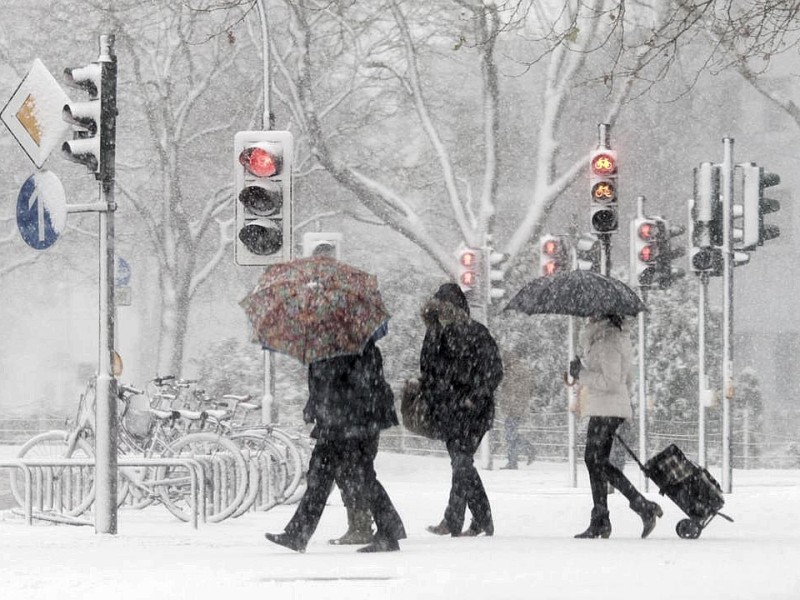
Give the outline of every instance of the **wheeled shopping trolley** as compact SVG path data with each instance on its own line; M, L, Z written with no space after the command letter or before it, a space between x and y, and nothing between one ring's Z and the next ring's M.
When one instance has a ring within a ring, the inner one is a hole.
M687 458L677 445L671 444L643 464L621 437L617 436L618 440L635 460L646 476L658 486L660 494L669 497L688 517L679 521L676 526L678 536L685 539L697 539L702 531L717 515L733 523L732 518L720 512L725 502L721 487L708 470L696 464Z

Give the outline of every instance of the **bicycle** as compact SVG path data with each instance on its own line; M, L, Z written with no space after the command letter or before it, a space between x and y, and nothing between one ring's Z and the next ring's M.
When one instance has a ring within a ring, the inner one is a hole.
M235 443L211 432L183 433L177 425L180 414L175 411L147 408L147 426L138 432L129 428L127 419L132 399L145 393L131 386L118 386L117 395L123 406L117 413L119 455L157 456L166 458L187 457L197 459L203 464L205 475L202 492L206 497L206 521L219 522L234 513L243 499L247 488L247 463ZM191 518L190 477L183 467L162 467L144 469L128 468L120 469L118 501L121 505L130 495L133 506L144 507L158 499L177 518L187 521ZM49 431L35 436L24 445L18 454L20 458L93 458L94 408L96 401L95 379L90 379L80 399L73 429ZM47 503L48 509L70 516L78 516L91 506L95 494L93 468L60 467L43 469L37 481L40 509ZM18 503L22 500L22 484L17 475L12 473L11 490Z

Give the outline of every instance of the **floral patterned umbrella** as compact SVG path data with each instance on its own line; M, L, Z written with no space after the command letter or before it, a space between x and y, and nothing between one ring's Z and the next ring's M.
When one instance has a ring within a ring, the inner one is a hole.
M275 265L267 269L252 292L240 302L252 324L252 341L260 343L263 347L295 357L305 364L339 355L358 354L373 335L381 335L389 318L378 289L377 277L329 257L317 256Z

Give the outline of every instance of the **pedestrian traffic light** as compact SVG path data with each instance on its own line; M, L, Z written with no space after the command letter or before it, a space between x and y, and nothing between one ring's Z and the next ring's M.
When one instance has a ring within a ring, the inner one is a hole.
M88 170L98 176L101 168L101 137L102 121L101 117L102 69L100 63L94 62L82 67L65 69L64 74L66 82L69 86L84 90L89 94L89 100L85 102L71 102L65 105L62 110L62 119L74 126L73 139L62 144L62 152L68 160L86 166Z
M234 170L236 237L234 247L234 257L236 264L244 266L262 266L290 260L292 255L292 176L293 138L290 131L242 131L235 134L234 143Z
M677 225L670 225L668 221L660 217L654 217L657 227L655 240L656 248L655 256L656 264L656 278L661 289L667 289L679 278L685 276L685 270L674 266L673 261L685 254L685 247L673 245L672 239L682 235L687 231L684 227Z
M617 202L618 197L617 180L617 157L615 152L607 148L602 148L594 151L591 156L590 171L591 217L590 216L591 231L595 233L604 234L616 232L619 228Z
M501 268L502 263L507 260L509 255L494 251L487 243L486 252L487 280L489 284L488 297L489 304L494 300L502 298L505 294L505 290L502 286L505 274L505 270Z
M304 257L321 256L328 256L341 261L341 248L343 236L341 232L305 232L302 238L302 254Z
M630 276L632 285L642 287L651 287L657 280L657 257L659 249L658 240L660 226L657 220L652 218L638 217L631 221L631 238L630 251L631 255Z
M779 227L765 224L763 215L780 211L780 204L777 200L764 197L764 189L780 184L780 178L778 174L768 172L754 163L744 163L736 166L742 173L742 212L743 222L742 249L753 249L767 241L779 237L780 233Z
M588 234L578 238L575 244L575 252L576 252L574 268L578 270L587 270L599 273L601 270L601 247L600 240L594 235Z
M569 245L569 239L565 236L545 235L540 237L540 276L549 276L554 275L560 272L565 272L571 270L571 265Z
M459 273L458 282L461 288L464 292L468 292L478 285L479 279L479 263L480 263L478 250L463 246L458 251Z

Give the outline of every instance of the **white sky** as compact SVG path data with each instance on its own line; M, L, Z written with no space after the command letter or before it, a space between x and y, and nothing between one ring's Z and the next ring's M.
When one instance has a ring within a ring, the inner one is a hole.
M481 471L493 508L496 530L494 538L442 538L426 533L425 526L440 521L449 485L449 465L446 458L379 454L377 472L400 512L409 534L398 553L357 555L352 547L331 547L326 541L343 533L346 523L338 492L334 491L322 521L305 554L297 554L265 541L264 531L280 532L295 508L283 505L267 513L249 513L240 519L202 526L197 531L173 518L163 507L121 512L117 536L95 534L93 528L41 524L30 527L9 512L0 514L0 597L4 600L74 599L109 600L258 598L281 600L433 599L484 600L527 599L768 600L800 599L800 471L735 471L725 510L736 522L714 519L698 540L681 540L673 528L684 515L673 503L651 491L647 496L660 502L666 513L648 540L640 540L641 523L618 493L609 497L614 532L609 540L576 540L571 537L587 526L591 500L582 464L578 489L567 486L567 464L536 463L519 471ZM629 464L625 472L638 484L637 470Z

